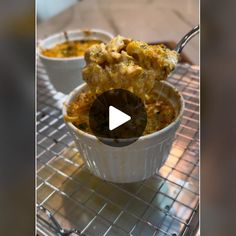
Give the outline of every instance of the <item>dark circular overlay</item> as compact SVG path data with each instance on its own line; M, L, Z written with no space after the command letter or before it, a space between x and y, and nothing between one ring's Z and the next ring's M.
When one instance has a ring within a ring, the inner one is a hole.
M128 91L123 89L112 89L114 90L109 90L99 95L92 105L89 112L89 121L90 127L95 136L103 143L115 147L121 147L126 146L136 141L139 137L143 135L147 122L147 116L146 112L145 107L142 101L139 97ZM130 120L118 127L112 130L109 130L109 107L112 106L130 116L131 118Z

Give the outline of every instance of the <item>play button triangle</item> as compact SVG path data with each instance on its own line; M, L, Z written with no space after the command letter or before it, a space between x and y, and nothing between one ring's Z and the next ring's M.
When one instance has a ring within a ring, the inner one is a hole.
M145 106L141 99L132 93L127 90L119 89L113 89L106 91L96 97L95 101L92 104L89 111L89 126L92 132L96 137L100 141L104 144L114 147L123 147L131 144L135 142L138 138L142 136L147 124L147 116Z
M109 130L111 131L115 129L128 121L131 120L131 117L118 109L112 106L109 106Z

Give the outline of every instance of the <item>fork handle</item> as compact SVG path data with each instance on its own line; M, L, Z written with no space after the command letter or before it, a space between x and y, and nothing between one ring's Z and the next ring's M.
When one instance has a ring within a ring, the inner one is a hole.
M196 26L183 37L178 43L175 49L176 52L181 53L181 52L189 40L193 37L199 33L200 29L199 30L199 25Z

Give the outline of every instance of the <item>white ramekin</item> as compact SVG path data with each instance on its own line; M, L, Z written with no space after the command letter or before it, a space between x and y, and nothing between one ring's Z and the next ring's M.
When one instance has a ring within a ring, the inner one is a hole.
M105 180L113 182L126 183L140 181L150 177L163 165L169 154L175 135L177 128L179 127L184 107L184 102L183 98L177 90L173 86L166 82L162 82L165 84L162 88L162 95L166 97L178 111L178 115L175 121L160 131L140 137L136 142L124 147L114 147L103 144L93 135L84 132L78 129L70 122L65 122L68 128L73 137L79 152L90 170L93 174ZM82 84L69 94L63 106L63 114L65 116L68 105L77 97L77 95L86 89L86 84ZM155 89L159 90L161 82Z
M82 69L85 65L84 56L79 57L61 58L55 58L44 56L41 51L41 49L51 48L52 47L59 43L62 43L66 41L64 32L59 33L49 37L40 41L38 48L38 53L41 60L44 65L51 82L56 90L67 94L79 85L83 83L82 76ZM109 42L114 36L108 32L102 30L94 29L88 29L84 30L80 30L68 31L66 32L68 36L69 40L96 39L103 41L105 43Z

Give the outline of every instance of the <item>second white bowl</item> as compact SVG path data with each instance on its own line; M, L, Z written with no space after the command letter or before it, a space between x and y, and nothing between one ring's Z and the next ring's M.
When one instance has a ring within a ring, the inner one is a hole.
M83 83L82 76L82 69L85 65L84 56L79 57L61 58L55 58L44 56L41 51L41 49L45 49L53 47L57 44L62 43L66 41L65 36L63 32L56 34L51 36L41 41L39 45L38 52L39 56L41 60L44 65L51 82L56 90L67 94L79 85ZM81 30L67 31L67 33L69 40L81 40L96 39L100 40L105 43L109 42L114 36L108 32L102 30L94 29L85 30Z

